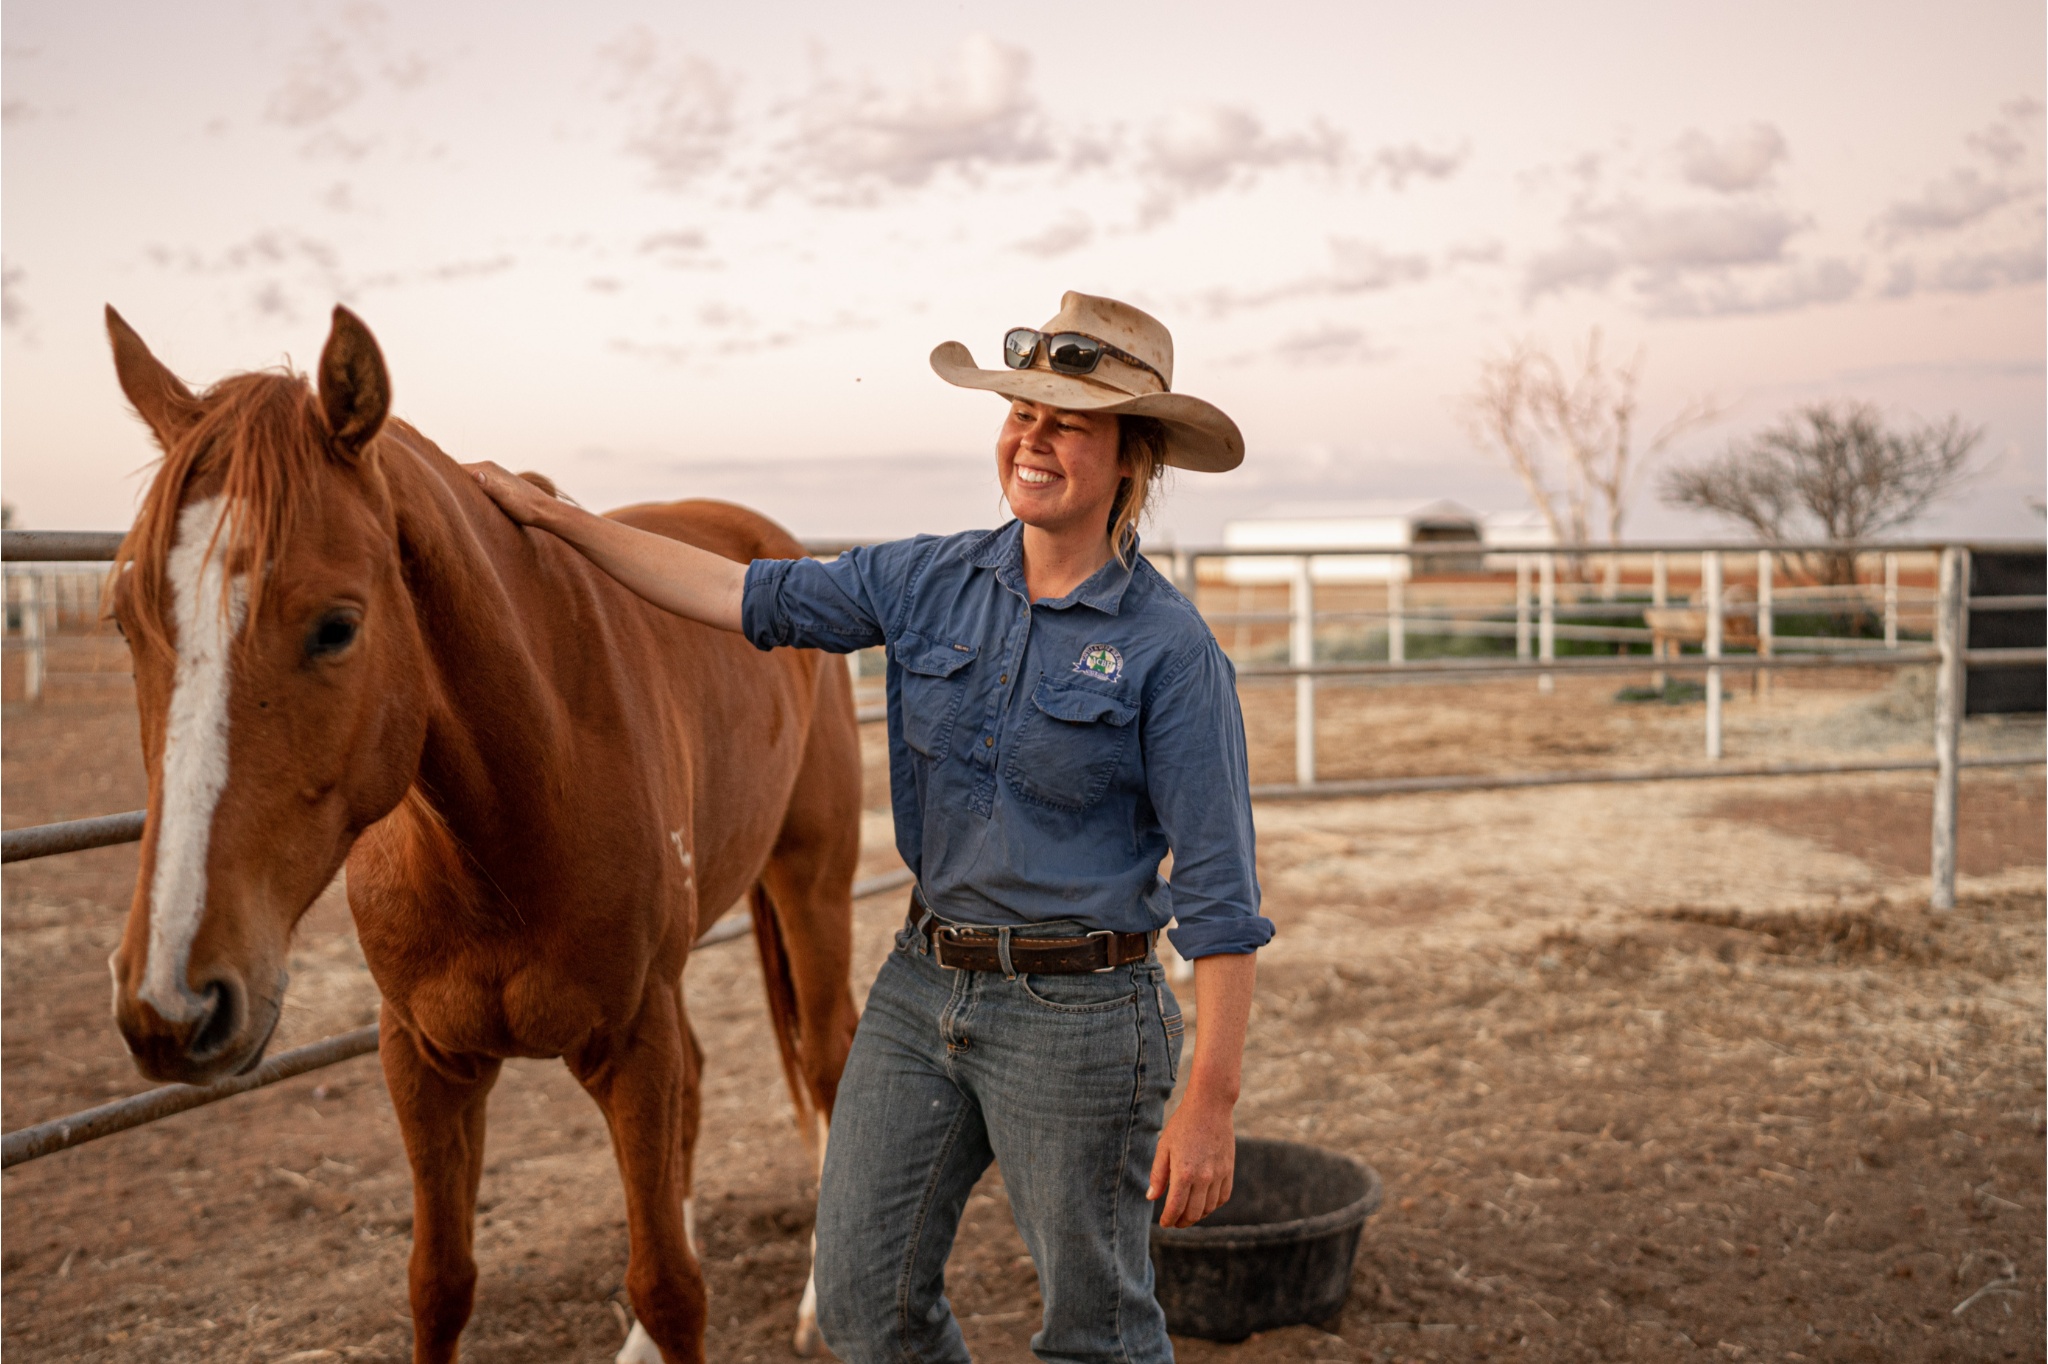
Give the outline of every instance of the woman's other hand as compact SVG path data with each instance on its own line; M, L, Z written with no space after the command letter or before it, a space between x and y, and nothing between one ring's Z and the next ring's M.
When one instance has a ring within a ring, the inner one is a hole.
M1187 1087L1180 1104L1161 1131L1147 1197L1162 1202L1160 1222L1168 1228L1194 1225L1230 1198L1234 1176L1235 1142L1232 1118L1240 1087L1242 1058L1256 973L1256 955L1248 953L1204 956L1195 961L1196 1035Z
M556 498L527 480L490 461L461 465L474 477L485 492L515 522L528 526L544 526L548 516L562 505Z
M1232 1105L1221 1101L1205 1101L1191 1093L1165 1123L1159 1140L1147 1198L1162 1201L1160 1224L1168 1228L1193 1226L1229 1199L1233 1188L1235 1145Z

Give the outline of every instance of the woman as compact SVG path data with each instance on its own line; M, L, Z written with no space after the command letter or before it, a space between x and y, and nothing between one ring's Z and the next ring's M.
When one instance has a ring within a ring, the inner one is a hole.
M1173 1357L1150 1282L1148 1201L1166 1226L1192 1225L1229 1198L1234 1155L1232 1124L1257 951L1273 930L1259 913L1244 741L1231 666L1194 608L1137 554L1136 522L1166 465L1219 473L1241 462L1242 436L1213 405L1171 392L1172 340L1156 319L1117 301L1069 292L1050 323L1006 335L1003 370L979 370L958 342L936 348L930 362L944 380L1010 398L995 450L1002 490L1016 519L1001 529L859 547L833 560L734 562L588 514L544 496L495 466L476 466L482 484L514 519L555 532L653 604L748 636L755 644L846 651L886 644L891 790L899 852L918 878L907 922L869 995L838 1094L821 1184L815 1249L819 1320L827 1344L847 1364L968 1359L944 1292L943 1269L967 1195L992 1160L1000 1164L1014 1216L1039 1270L1045 1319L1031 1344L1041 1359L1145 1364ZM1170 919L1175 946L1194 962L1199 1030L1182 1102L1162 1124L1181 1063L1181 1016L1150 946Z

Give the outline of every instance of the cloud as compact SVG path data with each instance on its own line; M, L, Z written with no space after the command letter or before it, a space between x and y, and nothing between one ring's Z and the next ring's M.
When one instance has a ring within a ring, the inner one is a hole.
M1705 267L1772 262L1782 258L1786 242L1802 225L1783 210L1765 206L1737 205L1704 205L1654 209L1632 206L1618 208L1598 216L1611 231L1622 256L1631 263L1658 269L1684 270Z
M298 314L280 281L268 280L258 285L250 296L251 306L259 316L287 321L296 320Z
M210 255L191 248L174 249L157 244L145 248L145 256L157 266L190 274L214 275L293 266L308 266L331 274L339 271L339 256L332 244L288 229L277 228L259 231Z
M1243 108L1213 105L1179 110L1147 133L1137 171L1151 185L1140 211L1142 223L1159 223L1187 200L1233 186L1249 184L1265 171L1302 164L1335 170L1349 158L1343 136L1320 122L1306 131L1279 136L1269 134L1256 116Z
M1030 54L978 33L962 41L944 62L907 87L891 90L868 80L846 81L824 76L789 109L796 125L762 181L762 195L788 189L821 202L872 204L882 191L922 188L947 171L971 177L992 168L1046 162L1055 156L1042 108L1030 87Z
M2048 215L2042 176L2042 105L2031 97L2006 103L1992 122L1964 139L1977 164L1964 164L1927 183L1917 196L1892 203L1870 227L1873 238L1894 246L1919 245L1924 252L1939 243L1947 253L1937 258L1906 256L1893 260L1883 294L1898 299L1923 291L1973 293L2039 281L2044 273L2043 221Z
M1976 222L2015 199L2018 192L2014 186L1985 179L1974 167L1961 167L1928 184L1917 198L1895 202L1879 220L1879 235L1892 242L1908 237L1951 231Z
M793 332L779 331L765 335L747 336L723 334L710 339L703 345L646 341L626 337L612 338L606 348L614 353L673 365L710 364L722 359L738 358L783 349L796 343L797 337ZM749 320L745 315L714 304L700 311L698 322L714 331L724 332Z
M1680 174L1687 183L1723 194L1734 194L1756 189L1770 182L1779 163L1786 158L1788 149L1782 134L1773 124L1758 122L1734 130L1718 141L1697 130L1688 131L1677 143Z
M1446 266L1498 264L1505 256L1505 248L1499 240L1490 238L1454 244L1445 251Z
M1462 146L1452 151L1431 150L1415 143L1381 147L1374 155L1374 165L1396 191L1404 190L1409 179L1443 180L1455 175L1469 156L1469 147Z
M1284 362L1303 365L1330 365L1344 363L1363 363L1385 359L1390 353L1373 344L1361 329L1326 322L1320 326L1283 337L1273 348L1273 355Z
M638 247L639 253L661 257L693 256L708 249L708 239L703 231L692 228L661 231L644 237Z
M1881 240L1892 242L1958 231L1983 221L2011 203L2027 202L2038 205L2041 200L2042 105L2031 97L2008 102L1993 122L1966 137L1966 144L1985 166L1961 165L1925 185L1918 196L1893 203L1880 217L1872 230Z
M26 278L26 271L15 265L0 266L0 328L15 331L22 329L29 321L30 311L22 294L21 287Z
M709 237L701 230L694 228L678 228L650 234L642 238L636 249L638 254L652 258L655 263L668 269L685 270L703 270L719 268L719 261L711 254Z
M1524 300L1576 288L1600 289L1631 270L1655 282L1654 291L1669 292L1669 280L1690 273L1782 262L1788 242L1805 224L1780 208L1754 203L1717 203L1655 207L1627 201L1603 207L1580 207L1568 219L1574 234L1564 245L1533 255L1524 271Z
M1353 239L1332 238L1329 243L1331 267L1268 288L1246 291L1217 288L1201 296L1200 303L1213 314L1223 314L1304 297L1339 297L1380 291L1429 278L1432 270L1426 255L1392 252L1377 244Z
M378 81L399 92L417 89L431 77L434 66L419 52L394 50L388 36L389 15L381 5L352 0L339 9L334 25L315 26L288 65L282 82L272 91L265 105L265 118L290 129L310 129L327 122L355 104Z
M513 268L516 263L515 258L505 253L484 259L454 261L428 267L419 273L421 279L432 282L452 282L498 274Z
M1091 222L1081 215L1070 213L1032 234L1013 243L1013 248L1026 254L1046 259L1056 258L1087 246L1094 239L1095 231Z
M1985 128L1968 136L1966 142L1973 149L2001 168L2015 168L2027 159L2039 137L2043 108L2042 102L2031 97L2022 97L2002 105L1999 118Z
M1648 280L1644 286L1651 315L1682 317L1712 317L1783 312L1815 305L1838 303L1852 297L1863 283L1863 269L1856 264L1833 258L1810 262L1792 262L1771 273L1739 277L1728 271L1701 281L1670 276Z
M1428 277L1431 268L1423 255L1390 252L1376 244L1350 239L1332 239L1331 248L1335 263L1335 269L1322 280L1324 291L1336 294L1349 294L1382 290L1403 283L1419 281Z
M669 190L682 189L721 163L734 136L736 80L703 58L687 53L665 60L657 39L645 28L634 28L599 51L600 60L615 76L610 97L628 106L633 124L625 143L626 151L649 165L656 185Z
M1945 292L1976 293L1996 288L2039 281L2048 270L2048 243L2037 237L2031 244L2011 250L1958 253L1939 262L1926 286Z
M213 251L153 244L144 249L145 259L158 268L190 276L249 280L245 292L238 292L259 317L296 320L308 311L318 313L335 301L351 302L372 291L422 284L450 284L497 275L513 269L518 262L509 254L444 261L411 268L361 274L345 270L340 252L330 243L291 228L265 229ZM301 301L309 295L315 307L301 308Z
M284 82L273 91L265 106L268 119L295 128L307 127L331 117L356 101L365 85L350 59L349 47L339 36L324 30L316 30L287 70Z
M1614 248L1581 238L1532 256L1525 270L1524 298L1531 301L1545 294L1575 288L1605 288L1623 268L1624 260Z
M330 243L286 228L265 229L211 253L188 247L175 249L158 244L145 247L145 257L159 268L195 276L225 278L255 276L243 297L259 318L296 321L302 314L296 303L294 285L325 301L350 297L353 289L342 273L339 254Z

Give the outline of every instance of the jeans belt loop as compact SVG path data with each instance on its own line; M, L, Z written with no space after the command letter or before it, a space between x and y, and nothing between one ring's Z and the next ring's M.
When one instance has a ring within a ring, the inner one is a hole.
M997 951L999 964L1006 980L1013 981L1017 978L1011 954L1011 928L1001 926L997 931Z
M920 955L930 955L934 949L929 927L936 916L934 911L929 905L922 893L921 886L913 881L912 890L913 900L921 912L917 918L914 930L917 950Z

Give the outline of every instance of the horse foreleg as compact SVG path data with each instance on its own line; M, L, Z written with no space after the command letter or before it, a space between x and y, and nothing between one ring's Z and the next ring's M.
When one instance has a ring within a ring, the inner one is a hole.
M444 1364L455 1359L458 1338L472 1310L476 1277L473 1219L483 1163L487 1097L501 1066L495 1058L428 1056L421 1038L385 1011L381 1027L380 1058L412 1170L414 1190L413 1246L409 1266L409 1292L414 1324L414 1364Z
M596 1054L569 1058L572 1069L606 1116L624 1189L629 1236L629 1262L625 1281L637 1320L619 1360L703 1364L706 1292L694 1249L687 1208L699 1108L700 1056L684 1020L679 986L653 986L627 1037Z
M779 926L796 1014L796 1063L815 1124L812 1147L820 1179L829 1135L831 1111L857 1019L849 989L851 904L846 889L850 880L851 856L827 861L783 854L767 869L763 879ZM822 1342L817 1322L815 1275L813 1271L799 1305L792 1345L800 1356L816 1354Z
M817 1315L817 1295L815 1266L817 1241L815 1229L809 1242L812 1266L798 1307L797 1322L792 1341L794 1352L807 1358L817 1353L823 1343ZM830 1124L830 1115L821 1112L817 1118L816 1156L819 1176L821 1181Z

